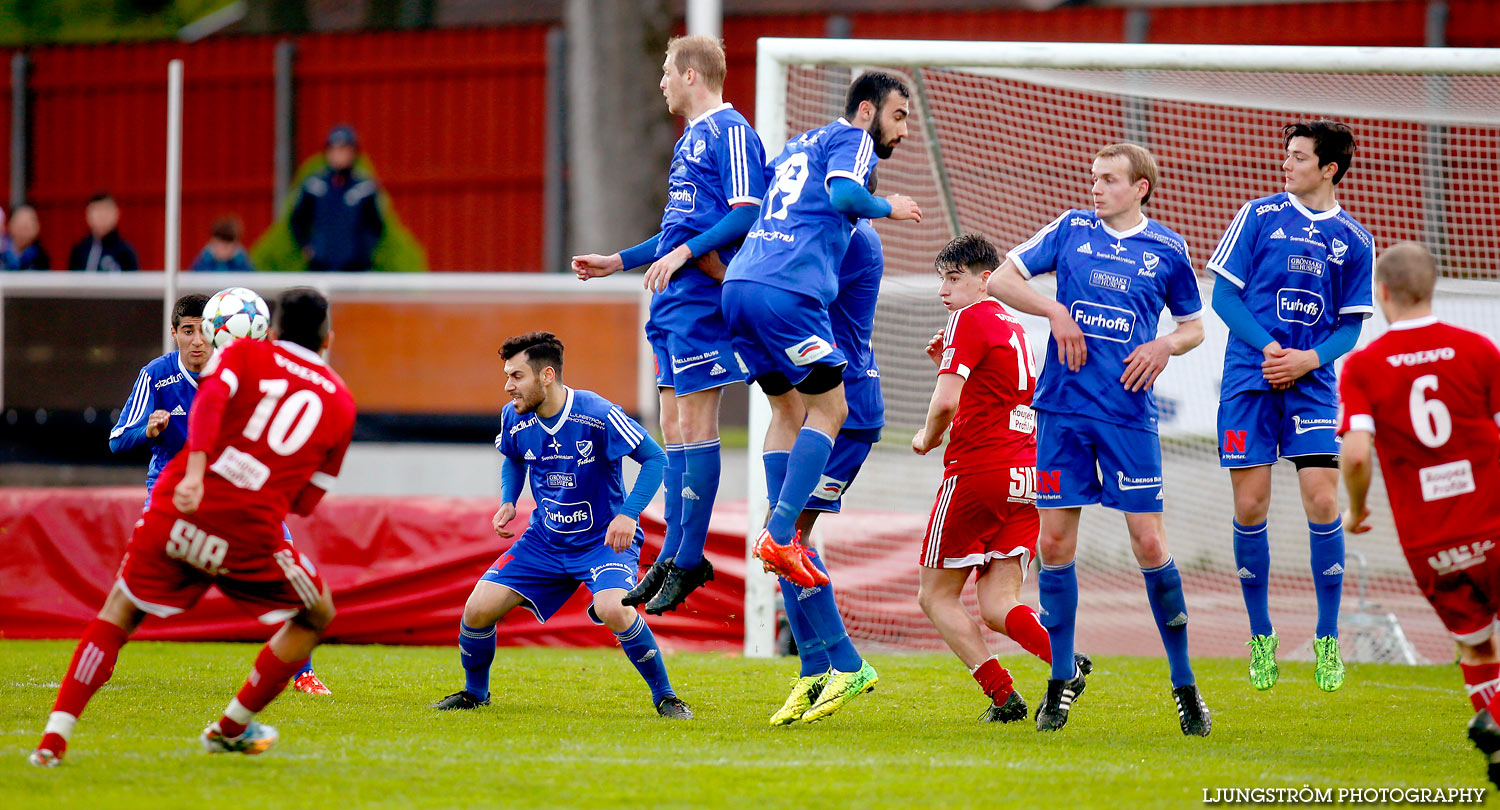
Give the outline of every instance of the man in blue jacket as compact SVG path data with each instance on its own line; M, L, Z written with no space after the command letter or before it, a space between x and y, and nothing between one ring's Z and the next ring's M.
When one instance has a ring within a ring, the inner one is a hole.
M308 271L366 271L372 269L372 254L383 233L384 225L377 203L378 186L374 179L356 172L355 165L358 155L358 136L350 125L340 123L330 131L325 144L327 167L304 181L290 219L290 228L294 241L308 259Z

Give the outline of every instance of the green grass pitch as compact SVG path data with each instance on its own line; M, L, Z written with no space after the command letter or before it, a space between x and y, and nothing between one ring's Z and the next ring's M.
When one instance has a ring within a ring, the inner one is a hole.
M818 725L772 729L765 721L783 700L795 663L710 654L676 654L667 659L674 683L698 715L690 724L657 719L643 684L618 650L500 649L493 671L493 706L470 713L436 713L427 704L462 685L456 649L355 646L321 647L315 661L335 696L321 699L289 691L261 716L283 735L279 745L261 757L204 754L195 737L218 713L250 669L254 645L135 643L124 648L112 682L97 695L77 727L65 764L51 771L27 766L74 644L6 641L0 645L0 800L6 808L261 807L651 807L1125 807L1202 805L1205 787L1486 787L1481 759L1463 736L1469 710L1456 666L1351 665L1343 691L1323 694L1313 685L1310 662L1282 662L1282 681L1269 693L1254 692L1239 660L1204 659L1194 665L1215 722L1211 737L1187 739L1179 731L1162 659L1102 657L1064 731L1040 735L1029 721L1006 726L977 724L984 698L954 657L935 654L871 654L882 679L877 688ZM1003 658L1034 711L1047 673L1034 658Z

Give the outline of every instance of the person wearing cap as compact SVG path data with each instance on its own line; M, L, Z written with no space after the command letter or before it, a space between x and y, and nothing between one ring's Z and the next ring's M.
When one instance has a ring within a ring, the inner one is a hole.
M290 228L294 240L308 260L308 271L366 271L372 269L372 255L385 227L377 204L378 186L373 178L357 171L355 166L359 151L357 134L350 125L340 124L331 129L325 142L326 168L308 177L301 188L290 218Z

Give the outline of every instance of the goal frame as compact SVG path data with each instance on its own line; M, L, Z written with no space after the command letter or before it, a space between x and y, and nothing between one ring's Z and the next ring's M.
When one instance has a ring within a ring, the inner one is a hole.
M786 38L762 38L757 41L755 126L770 157L779 153L786 140L788 70L795 65L977 68L1212 71L1258 73L1368 73L1410 75L1500 75L1500 49L1454 48L1221 45ZM764 524L767 504L761 454L771 412L764 394L752 386L749 398L744 655L748 657L769 657L775 655L777 583L754 556L753 543Z

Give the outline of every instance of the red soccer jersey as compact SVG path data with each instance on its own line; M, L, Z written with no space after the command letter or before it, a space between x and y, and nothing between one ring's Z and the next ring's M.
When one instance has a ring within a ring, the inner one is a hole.
M1035 365L1022 327L995 298L986 298L952 313L943 335L943 352L938 374L955 373L966 379L944 457L945 477L1036 465L1035 416L1030 406L1036 381Z
M1500 428L1495 419L1500 410L1500 352L1485 336L1428 318L1402 322L1348 359L1342 372L1340 434L1353 430L1372 432L1401 544L1410 554L1480 536L1500 537L1500 509L1493 500L1500 489Z
M217 430L199 447L190 422L189 444L167 465L152 495L153 508L176 511L172 504L173 491L183 477L187 455L196 448L206 451L208 462L202 502L192 522L215 529L231 539L281 539L281 524L298 495L310 485L327 492L332 488L353 433L355 402L341 379L315 353L293 343L242 339L215 354L203 372L190 420L201 418L200 406L218 404L223 414Z

